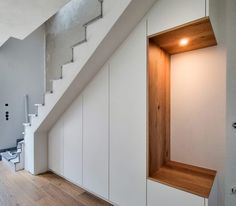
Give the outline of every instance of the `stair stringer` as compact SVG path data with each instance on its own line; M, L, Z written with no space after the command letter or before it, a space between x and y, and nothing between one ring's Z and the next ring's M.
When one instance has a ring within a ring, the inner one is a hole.
M122 0L118 1L114 0L104 0L104 17L98 21L88 26L88 42L80 45L74 48L74 57L75 62L67 64L63 66L63 79L52 82L54 90L52 94L48 93L45 97L45 106L39 108L38 115L37 117L32 119L31 126L26 126L25 145L26 143L25 167L30 173L35 174L44 173L47 169L47 161L45 153L47 149L47 133L53 125L83 89L96 74L113 53L126 38L140 21L146 13L157 0ZM36 139L38 138L42 138L42 140Z

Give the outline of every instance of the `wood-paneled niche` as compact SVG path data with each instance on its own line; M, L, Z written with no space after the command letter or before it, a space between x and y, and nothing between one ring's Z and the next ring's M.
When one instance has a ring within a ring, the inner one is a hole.
M170 145L170 124L171 120L170 113L170 75L171 55L217 45L213 29L209 18L203 18L164 32L159 33L148 38L148 84L149 130L148 170L149 179L195 194L208 199L216 175L216 171L172 161L170 157L171 150Z

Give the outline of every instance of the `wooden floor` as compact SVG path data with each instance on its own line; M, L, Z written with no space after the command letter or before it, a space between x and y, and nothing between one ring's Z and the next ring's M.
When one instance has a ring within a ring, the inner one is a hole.
M36 176L31 175L25 171L21 171L16 173L12 171L0 161L0 206L65 206L111 206L111 205L97 198L78 187L59 177L52 173L47 173L42 175Z

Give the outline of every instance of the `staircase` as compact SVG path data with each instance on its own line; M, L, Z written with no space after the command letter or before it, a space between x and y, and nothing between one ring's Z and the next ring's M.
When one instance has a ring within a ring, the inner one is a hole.
M52 91L45 93L45 98L43 103L35 105L38 111L36 115L30 115L30 123L24 124L25 130L25 169L34 174L38 174L47 171L47 133L60 116L88 83L92 79L107 60L116 49L126 38L133 29L139 22L156 0L103 0L98 0L101 6L100 15L84 24L85 34L85 39L72 47L72 61L62 66L61 71L61 78L52 81Z
M17 143L16 151L9 151L3 152L0 154L2 158L2 161L14 171L24 170L24 154L25 156L24 147L24 140L22 140Z

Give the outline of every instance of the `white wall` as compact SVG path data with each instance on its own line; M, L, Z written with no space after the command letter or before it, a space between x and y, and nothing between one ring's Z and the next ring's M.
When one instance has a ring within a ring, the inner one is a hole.
M171 56L171 159L177 161L192 165L194 165L217 170L220 177L219 192L224 190L223 181L225 150L225 126L226 104L226 52L224 48L216 47L212 47L210 48L202 49Z
M224 151L225 140L224 136L225 128L225 100L226 94L225 90L226 70L226 54L225 50L217 47L213 47L171 56L171 156L174 160L209 168L215 169L219 168L219 164L222 164Z
M148 14L148 35L152 35L165 30L178 26L203 17L206 16L206 10L207 0L158 0L158 2L153 6L151 10Z
M25 120L24 107L24 95L29 94L29 103L30 107L29 109L31 113L35 111L34 103L42 103L44 87L44 58L45 50L44 38L45 34L43 25L24 40L10 39L0 48L0 128L1 132L0 141L0 149L16 146L16 138L22 138L23 127L22 124ZM9 121L5 121L5 111L9 111L10 116ZM9 107L4 107L5 103L9 103Z

